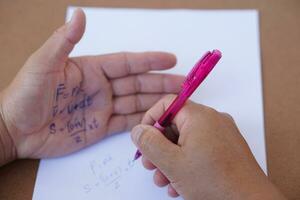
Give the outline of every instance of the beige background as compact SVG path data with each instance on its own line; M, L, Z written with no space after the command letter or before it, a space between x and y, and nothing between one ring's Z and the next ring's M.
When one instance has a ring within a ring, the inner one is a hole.
M254 8L260 10L260 21L262 56L262 61L266 139L267 145L268 167L270 178L284 193L290 199L300 199L300 93L299 89L300 83L300 0L187 0L152 0L140 0L124 1L118 0L87 1L64 0L60 1L16 0L0 0L0 90L6 87L31 53L41 45L57 27L64 22L66 5L117 7L169 8L216 9L245 9ZM27 200L31 199L38 166L38 160L20 160L0 168L0 199L18 199Z

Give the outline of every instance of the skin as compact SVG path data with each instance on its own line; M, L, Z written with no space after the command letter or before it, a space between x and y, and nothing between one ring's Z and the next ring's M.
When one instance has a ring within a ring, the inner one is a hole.
M252 199L283 200L285 198L268 179L259 166L252 154L247 144L241 135L231 116L224 113L220 113L213 109L190 101L181 109L173 120L172 129L173 135L177 135L178 141L173 143L151 125L160 117L176 96L172 95L164 98L154 105L150 110L146 112L141 125L134 127L131 133L132 139L143 155L143 164L147 170L155 170L154 175L154 181L157 186L161 187L168 186L168 194L173 197L180 195L186 200L211 199L216 200L239 199L254 200Z
M103 55L70 58L69 54L82 37L85 29L85 16L82 10L78 9L73 16L71 21L59 28L26 62L12 82L0 95L0 166L17 158L42 158L65 155L77 151L110 135L130 129L141 121L144 112L148 109L163 96L168 93L175 93L179 91L183 76L149 73L152 70L164 70L173 67L176 63L175 55L160 52L128 53L129 52ZM77 134L68 130L67 126L70 122L74 123L77 121L86 122L87 129ZM68 113L68 107L79 106L80 102L84 102L85 106Z

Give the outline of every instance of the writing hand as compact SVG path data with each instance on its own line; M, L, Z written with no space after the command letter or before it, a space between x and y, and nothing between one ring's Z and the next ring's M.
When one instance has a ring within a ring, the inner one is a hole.
M88 56L69 58L69 54L75 45L82 37L85 27L85 17L83 11L79 9L75 13L70 21L59 29L47 40L43 46L30 57L9 86L3 91L1 99L1 114L8 133L14 144L16 154L20 158L42 158L62 155L70 153L92 144L109 135L131 129L135 125L139 123L145 111L166 93L174 93L179 91L183 77L179 76L147 73L152 70L163 70L173 67L177 59L171 54L155 52L135 53L121 53L93 56Z
M143 163L146 168L151 170L155 170L154 177L155 184L161 187L168 185L168 192L170 196L174 197L181 195L185 200L208 199L221 200L232 199L268 199L273 200L285 199L275 187L267 178L254 158L248 146L240 133L233 120L228 114L220 113L211 108L188 101L184 107L177 114L173 121L173 137L179 135L177 145L170 141L151 125L162 115L175 97L171 95L166 97L153 106L145 115L142 121L142 125L136 126L132 131L132 138L134 142L143 155Z

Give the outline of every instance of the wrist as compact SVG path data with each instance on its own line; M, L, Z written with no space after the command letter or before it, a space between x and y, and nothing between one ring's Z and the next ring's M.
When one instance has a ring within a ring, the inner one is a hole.
M242 176L238 177L239 181L236 181L235 188L234 190L233 188L234 193L237 194L236 198L238 199L253 200L261 199L268 200L286 200L282 193L276 188L260 168L257 163L257 168L251 168L251 171L246 172L246 168L244 171L245 175L241 175L243 172L238 173ZM252 171L253 173L250 172Z
M2 96L0 92L0 167L7 163L8 163L16 159L17 157L17 152L12 138L7 128L3 111L2 102Z

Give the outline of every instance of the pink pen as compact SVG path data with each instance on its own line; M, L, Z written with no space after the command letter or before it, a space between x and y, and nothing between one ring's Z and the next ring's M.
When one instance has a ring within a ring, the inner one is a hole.
M155 122L154 126L158 129L163 133L165 127L169 126L177 113L183 106L186 101L193 93L211 71L220 59L222 55L220 51L218 50L214 50L211 52L207 52L195 65L187 76L185 80L182 85L182 89L178 95L167 109L164 114L160 117L158 121ZM140 151L138 149L134 157L134 160L136 160L142 155Z

